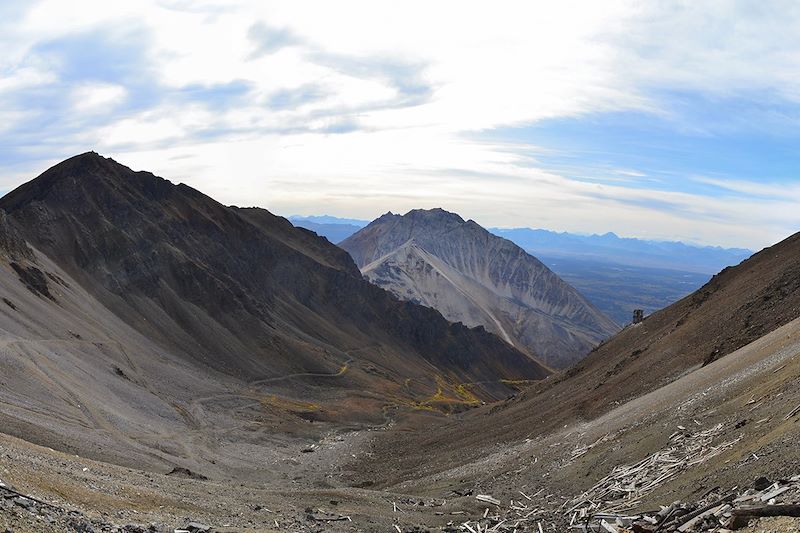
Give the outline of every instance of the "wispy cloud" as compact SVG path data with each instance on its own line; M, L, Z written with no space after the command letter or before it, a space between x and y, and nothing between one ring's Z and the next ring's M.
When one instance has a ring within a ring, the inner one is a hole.
M766 181L751 181L732 179L724 179L699 176L691 178L700 183L711 185L721 190L725 193L752 199L791 201L800 202L800 182L792 183L782 183Z
M286 27L272 27L263 22L256 22L248 30L248 37L253 44L253 50L249 57L253 59L276 52L283 48L303 43L303 40Z
M800 222L790 204L798 199L797 180L800 109L800 6L788 0L768 3L647 3L630 1L484 4L410 1L401 8L385 2L227 1L144 0L125 4L95 0L19 2L0 3L0 188L12 187L59 158L93 147L141 168L186 181L230 203L258 203L284 213L328 212L367 218L389 210L447 204L491 226L516 225L675 238L759 247L793 231Z
M396 91L401 98L401 104L405 105L409 103L422 104L429 99L433 93L434 89L432 85L424 81L425 69L427 65L421 61L417 62L403 61L387 56L355 56L317 51L309 54L309 58L315 63L332 69L346 76L368 80L380 80Z

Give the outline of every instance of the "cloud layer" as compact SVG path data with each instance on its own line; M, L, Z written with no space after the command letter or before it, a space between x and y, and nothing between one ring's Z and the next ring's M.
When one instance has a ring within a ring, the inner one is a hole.
M146 0L132 3L42 0L1 4L0 17L0 188L8 190L65 156L92 149L176 181L184 181L228 203L263 206L281 214L322 212L368 219L388 210L443 206L490 226L527 226L761 247L800 228L797 143L800 112L800 9L795 2L509 2L496 7L480 2L287 2Z

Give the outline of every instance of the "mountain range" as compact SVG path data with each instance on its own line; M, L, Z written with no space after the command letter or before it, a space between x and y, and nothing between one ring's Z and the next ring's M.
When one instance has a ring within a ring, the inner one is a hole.
M737 264L751 255L751 251L745 249L696 246L679 242L652 241L619 237L612 233L601 235L585 235L526 228L488 228L491 233L508 239L539 259L563 279L575 287L596 307L620 325L630 324L633 309L642 309L648 314L667 306L702 286L711 276L723 268ZM306 228L337 243L355 233L368 224L368 221L327 216L291 216L290 221L297 226Z
M509 239L528 251L538 256L553 258L568 258L649 268L667 269L712 275L725 267L737 264L752 255L752 250L740 248L724 248L716 246L699 246L677 241L659 241L620 237L611 232L603 234L581 235L564 232L560 233L541 229L519 228L491 228L491 232Z
M564 368L579 360L595 345L617 331L618 326L538 260L511 242L491 234L472 220L465 221L458 215L439 209L410 211L404 215L385 214L339 244L350 254L369 280L393 293L400 298L433 307L450 320L471 326L482 325L511 344L556 368Z
M516 326L538 317L580 333L607 322L576 291L520 247L444 210L413 210L405 215L385 214L341 244L347 251L262 209L225 206L195 190L88 152L63 162L0 198L0 528L25 533L136 531L568 531L572 529L660 532L732 529L747 532L797 530L796 510L800 495L800 233L719 272L693 293L610 336L574 365L555 373L535 360L542 354L522 347ZM497 318L497 333L450 322L433 306Z
M368 224L369 222L356 219L339 218L326 215L316 216L302 216L294 215L287 218L296 226L313 231L319 235L327 238L330 242L335 244L344 240Z
M4 431L101 459L160 468L178 465L210 473L262 470L251 448L237 444L219 450L222 440L264 446L282 434L319 434L329 426L383 420L385 406L447 411L509 396L517 390L513 383L545 378L549 370L484 329L449 323L433 309L402 301L364 280L347 252L263 209L227 207L187 186L133 170L93 152L67 159L0 199L0 289L3 299L0 323L4 337L1 356L0 423Z
M741 248L725 248L717 246L702 246L676 241L648 240L619 236L612 232L586 235L542 229L489 227L489 232L510 240L536 257L583 260L590 262L670 270L712 275L725 267L735 265L752 255L752 250ZM357 219L332 217L328 215L316 216L302 216L294 215L287 218L294 224L311 230L335 243L340 242L367 225L369 221Z

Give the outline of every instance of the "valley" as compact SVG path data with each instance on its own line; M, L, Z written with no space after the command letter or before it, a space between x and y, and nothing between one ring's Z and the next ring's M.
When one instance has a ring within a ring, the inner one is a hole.
M584 320L609 321L534 257L456 215L439 210L390 215L345 246L354 256L264 210L223 206L199 192L89 153L65 161L0 200L1 296L0 399L0 519L14 532L111 531L401 531L568 531L579 514L590 524L598 512L640 513L679 501L685 515L730 491L742 494L762 476L781 487L782 503L800 498L790 478L797 476L800 391L800 306L796 286L798 236L792 237L713 277L702 288L608 338L599 335L578 363L556 372L516 345L491 294L525 288L567 328L586 328ZM497 329L453 324L428 305L466 301L497 319ZM358 264L373 281L424 271L429 277L408 278L414 301L402 301L362 277ZM653 470L626 491L599 492L597 484L639 464ZM739 530L750 531L786 518L759 518ZM542 290L529 280L548 281Z
M686 296L706 283L713 274L654 268L568 258L557 258L541 256L541 260L550 268L579 291L600 310L620 325L630 324L634 309L642 309L646 315L664 308Z
M800 77L800 4L785 1L709 2L619 0L612 2L324 2L301 0L146 0L133 2L0 0L0 59L0 533L800 533Z

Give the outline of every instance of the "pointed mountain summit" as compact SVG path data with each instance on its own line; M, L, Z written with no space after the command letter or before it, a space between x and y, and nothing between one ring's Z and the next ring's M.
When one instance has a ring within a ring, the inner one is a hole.
M615 323L595 308L581 295L538 260L508 240L493 235L472 220L466 221L456 214L438 208L430 210L413 210L404 215L386 214L341 243L341 247L348 251L367 278L401 298L437 309L447 318L471 326L482 325L516 347L557 368L564 368L581 359L598 343L620 329Z

